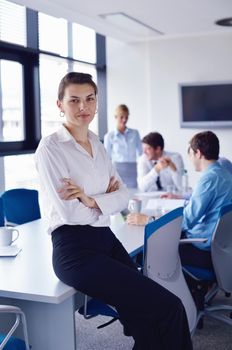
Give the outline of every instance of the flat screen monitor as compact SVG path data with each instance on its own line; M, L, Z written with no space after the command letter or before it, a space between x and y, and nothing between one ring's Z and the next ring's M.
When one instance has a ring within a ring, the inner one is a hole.
M225 83L213 83L191 84L179 84L181 120L180 121L181 127L205 128L228 127L232 127L232 82L227 82Z

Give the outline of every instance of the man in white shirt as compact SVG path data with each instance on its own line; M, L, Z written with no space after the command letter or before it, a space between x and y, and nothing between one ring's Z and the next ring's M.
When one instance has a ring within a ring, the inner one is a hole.
M142 139L143 155L139 158L138 163L138 170L137 168L138 176L138 186L141 191L146 192L162 190L166 191L169 190L169 186L173 186L173 190L181 191L181 180L184 168L183 160L180 154L166 151L164 149L164 140L161 134L157 132L151 132Z

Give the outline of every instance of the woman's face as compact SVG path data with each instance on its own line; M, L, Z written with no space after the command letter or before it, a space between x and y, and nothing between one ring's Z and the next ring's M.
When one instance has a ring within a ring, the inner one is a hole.
M128 120L128 116L129 117L127 112L119 108L117 108L115 114L116 124L118 128L125 128Z
M94 89L91 85L87 84L69 84L65 89L64 97L62 101L58 100L57 104L62 113L64 112L68 126L88 126L93 119L96 111L97 100Z

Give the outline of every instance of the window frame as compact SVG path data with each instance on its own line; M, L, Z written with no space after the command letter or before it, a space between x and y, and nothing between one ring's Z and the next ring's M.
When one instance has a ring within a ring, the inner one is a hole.
M17 62L21 64L23 68L22 83L23 87L24 125L24 130L25 140L21 141L0 141L0 156L1 156L33 152L37 146L40 138L40 103L39 90L36 86L39 80L39 66L38 55L34 52L23 47L16 45L3 42L0 42L0 59L2 59Z

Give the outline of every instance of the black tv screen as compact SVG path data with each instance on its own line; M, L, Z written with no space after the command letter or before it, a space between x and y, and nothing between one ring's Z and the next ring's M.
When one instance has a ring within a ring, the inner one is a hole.
M180 94L181 116L181 127L194 127L198 128L221 127L232 127L232 82L228 83L202 84L194 85L180 84Z

